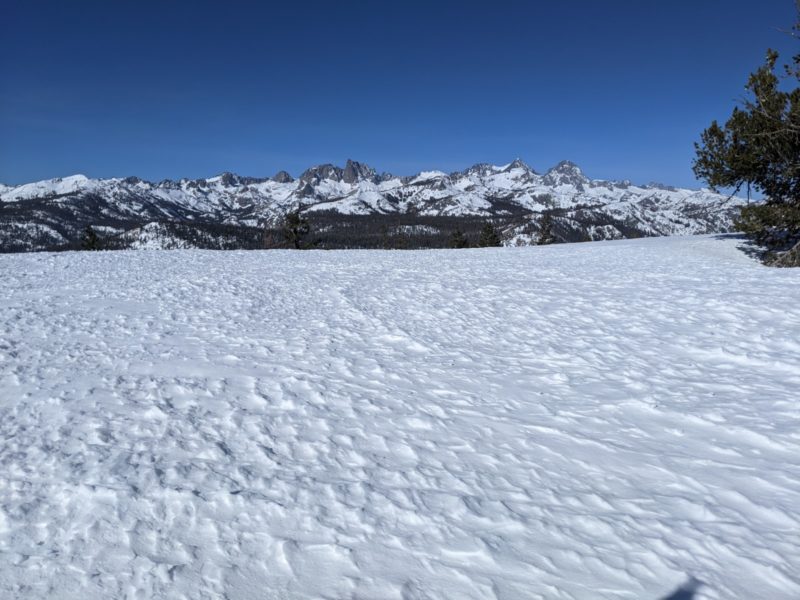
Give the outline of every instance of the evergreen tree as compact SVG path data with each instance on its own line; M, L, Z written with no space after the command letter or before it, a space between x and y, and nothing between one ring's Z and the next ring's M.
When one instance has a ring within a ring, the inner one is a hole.
M795 55L790 63L777 68L778 53L769 49L765 64L749 76L746 88L748 94L723 126L714 121L701 135L701 141L695 144L696 154L693 169L698 178L705 180L712 189L733 188L735 194L745 185L752 186L766 197L766 203L746 207L736 227L761 243L774 248L795 241L800 235L800 86L800 54ZM798 2L798 20L791 35L797 40L800 33L800 2Z
M261 249L271 249L280 248L282 245L281 241L276 234L275 231L267 226L262 229L261 238Z
M93 251L100 250L100 242L99 238L91 225L87 225L80 239L80 245L82 250Z
M307 249L312 245L305 240L311 231L310 225L307 219L300 214L299 210L287 213L284 219L283 228L284 238L289 245L295 249Z
M543 212L539 218L538 223L539 231L537 241L537 245L547 245L557 242L553 232L553 220L551 214L547 212Z
M390 232L388 227L385 223L380 228L381 248L386 249L391 249L392 247L390 236Z
M450 248L469 248L469 242L465 234L461 230L460 228L456 228L456 229L451 236L450 243Z
M487 221L480 233L478 245L480 247L498 247L503 245L500 237L492 223Z

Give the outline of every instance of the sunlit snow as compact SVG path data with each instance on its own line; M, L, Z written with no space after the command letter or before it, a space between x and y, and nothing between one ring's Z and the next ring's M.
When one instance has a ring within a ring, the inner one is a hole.
M703 583L696 598L799 598L800 590L800 272L766 268L739 251L737 239L703 236L521 248L421 251L94 252L0 256L0 596L11 598L198 598L523 599L663 598L693 576Z

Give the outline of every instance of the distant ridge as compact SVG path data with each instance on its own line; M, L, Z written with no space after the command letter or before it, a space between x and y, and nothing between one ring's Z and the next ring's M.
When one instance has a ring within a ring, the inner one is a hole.
M561 238L568 241L725 232L731 229L733 218L743 200L701 190L678 188L660 184L635 185L631 182L589 179L575 162L563 161L541 174L518 158L502 166L480 163L457 172L424 171L410 177L379 173L367 164L349 159L343 167L327 164L311 167L295 178L284 170L271 177L248 177L226 172L210 178L166 180L154 183L136 177L97 179L76 175L13 186L0 186L0 251L53 249L71 243L88 224L99 227L106 236L118 235L154 222L200 223L255 228L278 224L288 211L300 210L308 214L340 215L341 220L371 216L386 219L389 215L426 218L481 218L497 220L507 244L525 244L534 240L536 216L546 211L556 216Z

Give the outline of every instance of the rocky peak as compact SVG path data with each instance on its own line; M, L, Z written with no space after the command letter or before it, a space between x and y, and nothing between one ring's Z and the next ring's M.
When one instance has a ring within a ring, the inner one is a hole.
M156 187L166 189L180 189L182 184L171 179L163 179L156 184ZM187 179L183 181L188 181Z
M304 181L301 177L301 184L299 188L296 193L299 197L303 198L307 198L315 196L315 190L313 184L309 181Z
M352 184L362 180L376 181L377 177L376 171L367 165L348 159L342 173L341 179L343 182Z
M300 177L300 181L304 183L309 183L315 185L321 181L327 179L332 179L340 182L342 178L342 169L331 164L327 163L326 164L320 165L307 169Z
M467 176L471 175L486 176L493 174L495 172L495 168L491 165L487 163L477 163L464 171L452 173L453 176Z
M515 169L522 169L530 172L534 172L526 163L519 158L517 158L513 161L503 169L503 172L509 172Z
M650 182L644 186L645 188L662 190L674 192L677 189L673 186L668 185L658 182Z
M359 162L348 159L343 169L331 164L325 164L313 167L305 171L300 177L301 182L316 185L322 181L328 179L353 184L359 181L378 181L378 177L376 171L367 165Z
M548 172L567 174L573 174L582 175L582 171L578 165L571 161L567 160L562 160L555 166L551 168Z
M574 162L563 160L554 167L547 171L543 178L544 184L552 186L573 185L579 188L590 181Z
M281 170L272 177L272 180L279 183L290 183L294 181L294 179L286 170Z
M219 181L223 186L228 187L234 186L239 184L239 180L238 176L232 173L228 172L223 172L219 177Z

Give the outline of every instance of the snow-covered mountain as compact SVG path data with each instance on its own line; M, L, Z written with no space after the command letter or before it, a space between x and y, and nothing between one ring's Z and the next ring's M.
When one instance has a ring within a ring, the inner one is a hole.
M356 216L415 215L421 217L481 217L494 219L501 227L507 244L528 244L537 231L536 217L544 211L554 215L558 236L565 240L613 239L629 237L726 232L743 201L704 190L680 189L657 184L635 185L631 182L589 179L574 162L563 161L541 175L519 159L502 166L478 164L459 172L424 171L409 177L380 174L365 164L349 160L343 168L329 164L309 168L297 180L283 170L270 178L244 177L229 173L206 179L150 182L135 177L96 179L78 175L15 186L0 186L0 250L35 250L69 245L89 223L106 236L121 235L154 222L196 223L251 227L277 224L287 211L300 209L312 219L315 214L338 215L344 220Z

